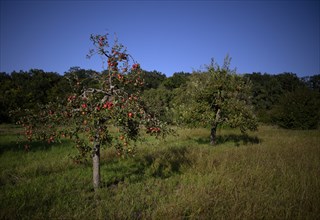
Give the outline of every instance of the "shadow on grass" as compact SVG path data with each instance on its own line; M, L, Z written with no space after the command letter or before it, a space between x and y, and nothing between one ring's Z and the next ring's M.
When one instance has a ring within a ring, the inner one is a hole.
M186 147L169 147L169 148L159 151L157 151L151 154L145 155L142 160L143 163L146 168L145 173L148 176L164 178L167 178L175 174L180 174L181 172L181 168L185 165L190 165L190 161L187 157L188 151Z
M192 162L190 158L190 148L184 147L170 147L157 151L146 153L135 158L132 158L128 160L115 160L111 161L104 167L103 182L102 187L117 187L118 184L125 183L137 183L149 178L156 178L165 179L182 173L184 168L191 166ZM237 146L249 144L256 144L262 142L258 137L240 134L241 135L233 134L221 135L217 137L217 146L229 142L233 142ZM211 139L207 138L199 138L195 140L200 144L209 144Z
M187 156L188 152L186 147L171 147L163 150L145 154L140 156L140 157L125 161L115 161L107 165L102 172L103 172L107 175L103 177L103 187L116 187L120 183L126 182L133 183L140 182L148 178L158 178L165 179L177 174L181 174L181 170L183 166L189 166L190 162Z
M257 144L261 143L261 139L260 139L256 136L250 136L246 134L230 134L226 135L218 135L216 141L216 146L219 145L229 142L233 142L234 143L236 147L239 147L242 143L243 145L252 144ZM199 144L208 144L210 143L210 139L209 137L207 138L200 138L196 139L196 142Z
M4 153L4 152L11 151L15 152L22 151L29 152L44 151L52 149L54 147L55 147L68 144L71 141L67 140L61 140L63 141L49 144L47 142L37 141L31 142L33 143L27 142L23 142L12 141L5 143L1 143L0 146L0 155Z

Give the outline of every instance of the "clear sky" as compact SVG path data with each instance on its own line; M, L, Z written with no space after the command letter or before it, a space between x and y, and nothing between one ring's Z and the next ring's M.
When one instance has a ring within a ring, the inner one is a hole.
M87 60L86 55L91 47L90 34L116 33L120 42L126 46L130 54L140 63L142 68L146 70L157 70L169 76L178 71L190 72L210 63L212 57L221 65L227 53L232 57L232 67L236 67L238 73L266 72L273 74L285 72L293 72L300 76L320 74L320 30L320 1L207 1L112 1L40 0L36 1L22 0L1 0L1 6L0 71L9 72L22 70L26 71L34 68L57 72L62 74L73 66L79 66L84 69L103 70L101 59L97 56Z

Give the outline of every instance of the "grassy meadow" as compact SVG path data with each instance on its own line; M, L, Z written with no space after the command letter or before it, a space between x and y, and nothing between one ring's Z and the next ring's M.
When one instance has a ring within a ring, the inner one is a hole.
M102 160L101 173L103 186L95 193L92 188L91 165L75 165L69 157L75 150L67 140L53 145L37 144L27 153L16 143L18 128L12 125L0 125L0 219L320 219L320 130L301 131L297 130L284 130L269 126L260 126L259 131L250 133L245 137L237 130L228 129L218 130L218 146L209 145L209 129L187 129L177 128L177 136L171 136L164 140L149 138L144 142L138 144L136 157L127 159L118 158L112 148L102 150Z

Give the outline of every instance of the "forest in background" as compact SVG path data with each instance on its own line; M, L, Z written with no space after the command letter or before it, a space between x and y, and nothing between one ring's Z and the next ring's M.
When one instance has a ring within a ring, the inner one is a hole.
M259 121L266 124L277 125L284 128L293 129L315 129L319 127L320 121L320 74L299 78L295 73L283 73L275 75L266 73L254 73L248 74L242 74L240 75L251 82L251 100L254 107L254 111ZM23 109L25 108L32 109L39 105L51 102L63 102L72 91L69 81L71 75L76 75L81 82L81 86L86 87L92 83L92 74L96 71L83 69L79 67L71 67L63 76L53 72L48 72L38 69L32 69L28 71L13 72L9 74L4 72L0 73L0 123L11 123L16 120L10 115L10 111L19 108ZM192 73L178 72L169 77L162 73L155 70L153 71L143 71L142 77L144 81L142 97L146 105L152 107L156 115L165 121L171 124L188 125L188 122L182 120L177 112L178 106L180 105L192 74L201 73L201 71L196 71ZM107 72L102 72L102 74L107 74Z

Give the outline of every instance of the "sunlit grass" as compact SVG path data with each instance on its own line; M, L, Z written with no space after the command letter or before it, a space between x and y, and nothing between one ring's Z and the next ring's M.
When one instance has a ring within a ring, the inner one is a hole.
M0 125L0 167L1 171L0 184L0 219L7 219L58 219L186 219L222 219L320 219L320 130L294 131L279 129L262 125L257 133L250 133L248 137L242 136L238 130L219 130L219 144L213 147L208 144L209 129L177 129L177 136L171 136L164 140L147 137L145 141L137 143L137 153L135 157L126 159L117 158L113 148L103 149L101 171L102 179L102 188L95 194L92 188L91 164L75 165L68 155L74 151L71 142L65 141L45 147L39 147L27 153L15 144L17 127Z

